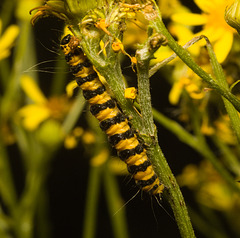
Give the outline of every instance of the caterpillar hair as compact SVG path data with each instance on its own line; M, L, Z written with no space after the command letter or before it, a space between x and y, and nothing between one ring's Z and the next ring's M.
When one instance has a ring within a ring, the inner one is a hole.
M118 107L115 100L110 95L100 80L92 65L89 61L80 47L78 38L74 36L71 32L68 32L61 40L60 44L66 60L70 67L72 73L75 77L77 83L82 90L85 98L89 103L91 112L99 121L101 129L107 134L110 143L117 151L119 158L127 164L128 171L133 177L138 187L151 195L159 195L163 192L164 186L160 181L154 170L150 160L147 155L147 152L137 135L131 127L127 118Z

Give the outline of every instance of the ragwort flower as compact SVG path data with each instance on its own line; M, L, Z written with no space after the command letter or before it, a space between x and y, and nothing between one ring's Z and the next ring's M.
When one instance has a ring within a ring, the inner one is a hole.
M21 118L23 126L27 129L31 131L36 130L41 123L46 120L50 118L54 119L58 121L62 121L69 110L71 103L67 101L66 97L50 97L48 100L41 91L33 79L27 75L23 75L21 79L21 86L24 91L29 98L34 102L23 107L19 110L17 114L17 118Z
M10 55L11 51L10 51L13 45L13 44L19 33L19 27L16 25L11 25L5 30L3 34L2 33L2 21L0 18L0 60L1 60L8 57Z
M214 0L210 1L206 0L194 0L194 1L202 11L202 14L188 13L177 13L172 16L172 20L179 23L190 26L201 26L204 28L199 32L195 35L203 35L207 36L214 45L213 46L218 60L221 64L226 58L231 49L233 41L233 35L236 31L227 24L224 18L225 14L225 8L233 2L232 0Z

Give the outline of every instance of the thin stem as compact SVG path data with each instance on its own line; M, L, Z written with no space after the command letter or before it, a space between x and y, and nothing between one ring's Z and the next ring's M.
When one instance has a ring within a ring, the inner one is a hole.
M47 151L43 149L45 148L40 148L39 145L35 145L39 148L36 148L35 153L32 153L32 161L30 161L29 168L26 177L26 181L25 188L22 194L22 196L14 214L15 224L15 232L19 238L31 238L33 234L34 222L34 217L36 210L38 201L38 197L42 190L47 175L49 158L53 157L52 156L52 151Z
M153 118L151 102L150 86L149 81L149 62L151 58L154 51L151 44L152 40L160 36L152 35L140 50L138 50L136 55L138 63L137 65L138 75L138 83L139 99L143 122L144 128L142 131L148 135L144 137L145 142L149 142L148 150L148 154L150 158L155 170L162 182L166 188L164 194L164 195L170 204L172 208L182 237L195 237L194 233L183 197L179 187L175 179L158 143ZM153 136L155 136L155 142L152 141Z
M22 22L21 32L20 36L18 40L18 44L16 49L16 53L14 59L13 68L9 77L9 80L8 87L6 90L1 102L1 118L2 120L11 115L12 111L15 108L10 105L14 102L18 102L18 97L19 99L20 95L18 92L20 88L20 77L23 71L23 63L25 63L23 59L27 57L26 50L28 46L28 40L30 36L30 26L28 22Z
M175 53L173 54L169 57L156 64L150 68L149 73L149 77L153 76L158 70L164 66L177 57L177 54ZM184 45L183 46L184 49L187 49L197 42L202 39L202 36L198 36L196 37L195 37Z
M12 224L11 223L11 219L3 213L1 203L0 205L0 225L1 223L0 236L2 238L9 238L9 231Z
M4 203L8 208L11 214L13 214L15 208L16 202L16 196L15 189L12 176L10 167L9 163L9 159L7 155L7 153L2 143L1 138L0 140L0 193Z
M231 148L223 142L220 138L215 135L214 134L211 138L215 145L218 147L222 154L222 157L223 161L230 170L238 177L240 177L240 163L237 157L233 152Z
M88 186L86 198L85 213L84 217L83 230L83 238L91 238L95 237L96 226L96 222L97 208L99 197L100 184L102 173L103 166L91 166L90 169Z
M205 235L205 237L209 237L209 234L211 234L211 237L214 238L228 238L228 236L222 227L219 227L217 230L213 225L215 221L215 219L213 223L213 219L208 219L204 218L202 214L200 214L190 207L188 207L190 213L192 218L192 221L196 228L197 231L198 229L200 233ZM210 225L209 222L209 221L212 221Z
M178 137L179 140L196 150L199 150L199 143L197 138L185 130L180 124L175 121L168 118L161 113L155 109L153 107L152 112L153 110L153 116L155 121L159 123L171 132Z
M109 169L108 165L107 167L106 165L104 172L104 178L105 192L107 199L109 211L110 219L111 219L115 238L128 238L129 236L127 226L126 218L125 209L122 205L122 201L118 187L116 179Z
M228 86L223 70L221 66L217 60L216 56L213 50L212 46L207 37L204 36L205 41L206 39L207 47L211 61L211 63L214 73L216 77L216 81L223 87L227 90L229 90ZM225 105L226 109L230 119L233 130L237 138L239 144L240 142L240 118L237 111L231 103L223 97L223 101Z
M66 134L70 133L71 130L75 125L77 121L85 106L85 99L83 97L82 91L80 91L70 111L64 121L62 125L63 132Z
M151 97L149 79L148 74L149 76L149 67L150 55L148 50L148 46L146 44L146 46L139 50L138 50L136 54L137 58L138 86L138 95L141 112L143 123L143 133L145 133L153 137L155 133L155 128L151 107L152 109L151 102Z
M59 95L63 93L66 80L67 72L67 65L65 61L61 60L60 59L59 61L60 57L58 57L56 68L59 69L54 75L52 82L51 89L51 95Z

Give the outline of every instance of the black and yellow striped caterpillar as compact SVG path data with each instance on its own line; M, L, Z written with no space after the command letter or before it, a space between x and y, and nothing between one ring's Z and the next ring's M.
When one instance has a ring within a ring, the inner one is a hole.
M118 155L127 165L129 173L133 176L138 187L142 190L149 193L151 195L159 195L163 192L164 186L160 181L153 169L153 167L147 155L146 150L143 146L134 130L131 128L127 118L119 109L115 101L106 90L105 86L103 85L93 67L79 46L79 41L72 33L68 33L61 40L60 44L66 60L69 65L78 85L83 91L83 95L90 105L90 112L99 120L101 129L107 134L110 143L117 151Z

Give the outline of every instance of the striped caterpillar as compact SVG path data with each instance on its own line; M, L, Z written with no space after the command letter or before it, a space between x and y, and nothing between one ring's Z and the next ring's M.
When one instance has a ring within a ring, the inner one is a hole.
M60 44L61 48L65 56L66 61L70 66L72 73L75 77L78 85L83 91L83 95L90 105L90 111L99 121L101 129L107 134L109 142L117 151L118 157L127 164L128 171L133 177L138 187L151 195L159 195L163 192L164 186L160 181L153 169L153 167L147 155L146 150L143 146L134 130L131 128L127 118L119 109L115 101L106 90L105 86L103 85L93 67L81 49L78 44L78 40L71 32L62 37Z

